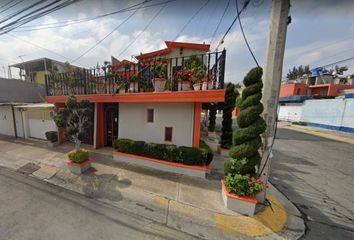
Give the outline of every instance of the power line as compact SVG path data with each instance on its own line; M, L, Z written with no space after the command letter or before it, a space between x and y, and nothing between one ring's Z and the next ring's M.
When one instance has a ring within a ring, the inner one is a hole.
M40 12L39 11L38 9L31 12L31 16L26 17L28 18L22 19L20 18L15 20L12 22L1 28L2 32L1 31L0 35L7 33L15 29L20 26L37 19L41 17L68 6L80 0L67 0L51 8L44 10ZM52 3L40 8L41 10L49 7L53 5L58 2L58 0L54 2L52 2ZM4 27L9 27L5 30Z
M88 49L83 53L79 56L70 62L72 63L76 62L79 59L84 56L89 52L92 50L108 37L114 32L118 29L134 15L138 10L138 9L136 10L126 18L123 22L118 25L109 33L103 38L97 42L91 47Z
M131 42L117 57L118 58L135 42L146 30L157 17L167 5L168 3L167 1L153 17L140 33L134 38Z
M219 28L224 17L229 6L231 0L228 0L227 4L220 19L216 28L213 34L211 39L210 44L212 43Z
M349 61L354 60L354 56L346 59L340 60L339 61L324 65L320 66L324 68L327 67L334 65L335 65L345 62Z
M250 47L244 32L243 27L241 22L241 18L239 15L238 19L240 28L245 42L250 53L251 54L253 59L258 67L259 67L258 61L257 61L255 56ZM235 0L236 6L236 10L238 14L239 11L238 4L238 0Z
M180 35L190 23L198 14L210 1L211 0L206 0L206 1L192 16L186 23L178 33L174 39L174 42Z
M1 6L0 5L0 9L4 7L5 7L13 1L11 0L10 1Z
M15 6L24 1L25 0L20 0L20 1L16 3L16 2L12 5L6 8L1 11L0 12L1 13L2 13ZM0 7L0 8L4 7L10 3L13 1L11 1L6 4Z
M242 9L238 12L237 11L237 15L225 33L221 39L219 43L216 48L217 49L218 49L220 45L224 43L224 39L225 39L228 33L229 33L237 19L238 19L240 15L246 8L250 1L251 0L245 0L245 2Z
M53 23L50 23L38 25L24 26L18 28L24 30L19 30L15 32L18 32L37 31L42 30L64 27L85 22L90 21L109 16L114 15L120 13L132 11L139 9L144 9L148 8L165 4L165 2L161 2L152 4L145 6L139 6L151 1L153 0L148 0L150 1L145 1L138 4L136 4L132 6L112 12L92 17L79 19L75 20L70 20ZM46 27L41 27L43 26L48 26ZM38 27L40 28L35 28Z

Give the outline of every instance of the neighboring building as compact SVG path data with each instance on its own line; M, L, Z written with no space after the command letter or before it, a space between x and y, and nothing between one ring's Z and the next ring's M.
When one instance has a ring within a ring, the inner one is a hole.
M107 79L101 81L105 90L101 92L93 91L91 87L99 80L92 75L88 75L79 81L81 91L75 94L78 100L85 99L90 101L94 110L93 123L93 144L95 148L112 145L112 141L117 138L126 138L149 142L175 144L179 146L188 146L199 147L202 103L224 101L224 79L226 51L215 53L204 53L209 50L209 45L201 44L166 42L167 48L158 51L142 54L136 57L139 61L134 67L138 66L139 86L138 92L127 92L117 94L115 89ZM195 91L175 88L178 81L175 76L168 74L165 91L157 92L150 88L152 77L146 73L158 58L163 56L167 63L170 70L173 66L183 67L183 61L194 53L199 53L205 67L207 75L211 72L214 76L212 86L206 90ZM47 88L47 102L55 104L58 108L63 107L70 91L57 92L52 90L53 85L50 79ZM62 136L63 129L59 129L59 136ZM133 65L127 61L123 64ZM65 89L71 86L64 86Z
M24 62L11 65L10 64L11 69L12 67L20 69L19 70L19 76L21 80L38 84L43 85L45 84L45 75L49 74L49 71L54 68L55 68L60 72L63 68L65 64L66 63L55 60L47 58L39 58L41 59L37 59Z
M40 103L44 101L45 93L44 87L36 84L15 79L6 79L0 78L0 134L18 137L45 139L45 131L58 131L53 121L50 116L50 113L55 105Z

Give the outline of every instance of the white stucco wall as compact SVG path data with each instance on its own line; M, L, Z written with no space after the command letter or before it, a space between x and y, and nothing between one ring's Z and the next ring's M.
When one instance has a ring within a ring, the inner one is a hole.
M283 121L296 122L301 121L302 107L302 103L288 103L290 104L280 105L279 106L278 119Z
M119 129L118 138L128 138L134 140L139 140L156 143L171 143L180 146L192 146L193 132L194 104L192 103L119 103ZM172 142L164 142L164 133L165 127L173 127L173 135ZM154 109L154 123L147 123L146 120L147 109L151 108Z
M0 106L0 134L10 135L11 136L15 136L14 126L13 117L11 106L5 105L7 106Z
M42 139L46 139L45 134L45 132L50 131L57 131L57 128L53 120L50 115L51 108L28 108L27 115L28 136L34 138Z
M345 107L342 122L342 126L347 127L354 128L354 99L346 99L345 102Z

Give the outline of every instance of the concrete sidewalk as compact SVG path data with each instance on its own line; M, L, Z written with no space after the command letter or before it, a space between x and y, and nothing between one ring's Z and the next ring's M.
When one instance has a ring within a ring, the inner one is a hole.
M304 234L305 227L300 212L279 192L271 185L268 197L273 207L267 207L253 218L240 215L224 208L221 196L220 179L222 175L222 167L225 159L216 155L213 162L213 170L207 179L199 179L176 174L167 173L146 168L142 168L120 163L114 162L111 153L112 149L108 148L97 150L92 149L88 146L83 146L91 150L90 157L93 161L92 168L84 174L77 176L68 171L65 162L67 158L66 154L72 147L70 143L63 144L55 148L48 148L45 142L0 136L0 165L41 179L47 182L82 194L113 206L124 209L132 213L157 222L199 238L206 239L246 239L254 237L258 239L297 239Z

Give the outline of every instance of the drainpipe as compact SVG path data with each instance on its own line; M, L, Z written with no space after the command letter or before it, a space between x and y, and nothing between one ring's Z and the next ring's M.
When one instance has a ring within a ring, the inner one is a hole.
M15 136L17 138L18 137L17 134L16 122L14 110L14 106L12 104L11 106L13 119L13 123Z

